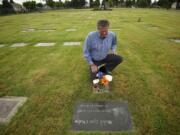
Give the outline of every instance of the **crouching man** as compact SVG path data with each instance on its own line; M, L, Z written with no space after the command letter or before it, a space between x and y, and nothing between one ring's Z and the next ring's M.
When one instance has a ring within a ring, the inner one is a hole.
M98 71L98 66L102 64L104 64L106 65L106 69L108 73L111 73L112 70L123 61L123 58L120 56L116 54L116 49L117 41L115 33L108 31L109 25L109 21L107 20L99 20L97 23L97 31L91 32L88 34L85 41L83 50L84 56L86 59L90 67L90 73L92 82L94 81L92 80L96 79L96 75ZM96 84L91 83L93 84L93 90L95 89L99 89L98 88ZM109 53L110 52L112 53Z

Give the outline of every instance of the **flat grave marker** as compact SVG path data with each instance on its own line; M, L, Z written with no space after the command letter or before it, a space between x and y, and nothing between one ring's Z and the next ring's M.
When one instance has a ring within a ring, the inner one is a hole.
M131 118L130 114L128 110L128 106L127 102L119 102L121 101L114 102L116 101L111 102L111 101L104 102L100 101L102 102L80 102L76 105L73 117L72 124L72 129L76 131L128 131L132 130L132 125Z
M28 45L28 43L14 43L14 44L10 46L12 47L23 47Z
M6 96L8 97L1 97L0 100L0 123L6 123L10 121L13 116L14 116L17 111L19 107L23 105L27 99L26 97L10 97Z
M79 46L81 43L82 42L64 42L64 46Z
M54 46L56 44L54 43L38 43L34 46L37 47L41 47Z

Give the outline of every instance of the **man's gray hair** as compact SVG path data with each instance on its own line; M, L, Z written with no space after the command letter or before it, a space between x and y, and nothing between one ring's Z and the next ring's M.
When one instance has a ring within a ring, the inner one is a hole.
M101 27L99 26L104 27L109 27L109 21L105 19L101 20L100 19L97 23L97 28Z

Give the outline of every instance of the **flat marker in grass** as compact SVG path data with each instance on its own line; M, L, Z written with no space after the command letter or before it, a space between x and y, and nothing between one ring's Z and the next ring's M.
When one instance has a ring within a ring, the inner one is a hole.
M120 131L131 131L132 129L132 122L130 113L128 109L128 103L124 101L101 101L97 102L97 101L88 102L84 101L86 102L81 102L77 103L75 109L72 122L72 129L75 131Z
M64 44L62 45L67 46L77 46L81 44L81 42L64 42Z
M24 32L35 32L37 30L33 28L28 28L21 31Z
M18 108L24 104L26 102L27 98L25 97L7 97L9 96L0 98L0 123L6 123L10 121L11 119L15 114L18 110Z
M57 30L54 29L45 29L42 31L47 32L52 32Z
M68 32L76 31L76 29L66 29L67 33Z
M0 48L5 47L5 45L4 44L0 44Z
M176 39L171 39L171 41L173 41L177 43L180 43L180 38L174 38Z
M23 47L28 45L28 43L14 43L14 44L9 47Z
M56 44L54 43L38 43L34 46L36 47L40 47L53 46Z
M40 29L28 28L29 29L25 29L21 32L52 32L57 30L55 29Z

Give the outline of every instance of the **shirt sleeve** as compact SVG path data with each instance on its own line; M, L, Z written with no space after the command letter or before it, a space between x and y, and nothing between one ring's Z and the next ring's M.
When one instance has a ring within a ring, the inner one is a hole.
M117 44L117 38L115 34L114 34L112 42L111 50L115 53Z
M93 63L92 58L90 54L90 47L91 43L90 36L88 35L85 40L83 50L84 56L87 61L89 64L90 65L94 64Z

